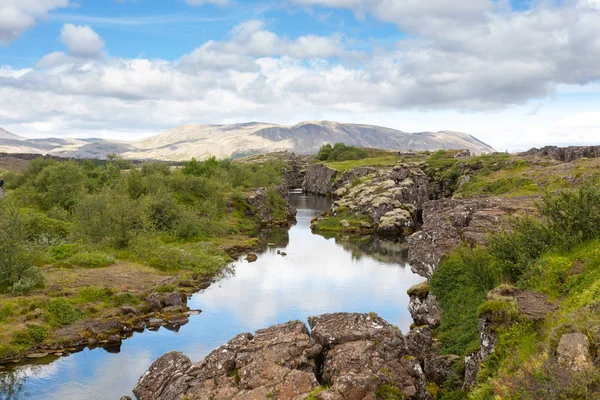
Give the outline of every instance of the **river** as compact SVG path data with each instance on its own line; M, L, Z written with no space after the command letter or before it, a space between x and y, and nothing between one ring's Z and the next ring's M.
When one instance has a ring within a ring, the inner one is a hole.
M200 360L212 350L242 332L251 332L275 324L297 319L306 322L308 316L340 311L353 312L375 312L406 333L412 321L407 309L409 299L405 290L424 279L411 272L406 262L406 245L402 241L372 237L361 238L339 237L329 238L310 232L310 220L330 207L327 199L295 192L291 192L290 201L298 209L297 223L288 230L275 230L264 233L266 242L270 244L253 264L241 258L232 264L232 272L207 289L190 297L187 305L192 309L202 309L202 314L190 317L190 321L176 332L162 328L156 332L146 331L123 341L119 349L89 349L63 357L38 360L36 364L30 364L0 367L0 399L87 400L113 400L127 394L133 397L131 390L139 377L156 358L171 350L181 351L195 361Z

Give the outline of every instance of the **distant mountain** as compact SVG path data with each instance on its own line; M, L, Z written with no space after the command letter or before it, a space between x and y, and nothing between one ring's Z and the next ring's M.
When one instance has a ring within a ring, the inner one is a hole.
M24 140L25 138L19 136L9 132L2 128L0 128L0 139L9 139Z
M468 149L475 154L495 152L493 148L468 134L449 131L409 133L377 126L341 123L326 121L310 121L291 126L286 126L257 122L228 125L186 125L171 129L161 134L133 142L126 142L97 139L27 139L0 136L0 152L30 152L80 158L104 158L107 154L116 153L126 158L180 161L192 158L203 159L213 155L219 158L236 157L269 152L287 150L302 154L315 154L323 144L340 142L355 146L405 151L412 150Z

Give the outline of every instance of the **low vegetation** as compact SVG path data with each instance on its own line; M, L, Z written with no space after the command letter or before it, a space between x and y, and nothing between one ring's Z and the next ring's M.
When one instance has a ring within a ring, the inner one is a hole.
M443 322L436 332L445 352L460 355L470 354L479 348L478 316L491 313L511 321L499 329L496 350L484 365L478 376L479 386L467 397L471 399L530 399L541 393L552 399L590 399L600 397L600 373L576 374L557 368L551 357L563 333L583 332L595 343L600 337L595 330L600 322L597 310L600 304L600 225L597 221L600 209L600 190L595 184L586 184L579 188L544 196L537 207L542 220L524 217L513 221L511 231L491 236L486 248L461 248L454 252L438 267L431 280L431 290L436 296L443 311ZM560 300L560 309L544 322L537 324L519 315L514 302L507 298L489 295L490 291L498 287L494 292L512 288L545 293L551 299ZM449 383L442 398L462 398L468 396Z
M46 158L34 159L23 172L4 175L8 197L0 201L0 335L0 359L18 355L41 341L50 340L53 330L86 318L103 316L105 310L125 304L137 304L139 289L152 290L157 275L166 274L176 276L178 280L198 279L218 273L231 260L223 248L233 241L238 245L256 243L252 238L259 226L258 217L249 216L244 194L254 188L268 186L266 207L275 216L285 217L286 203L273 187L282 183L282 162L270 161L260 164L242 164L211 158L203 162L191 160L178 169L159 163L147 163L136 169L132 163L111 156L107 162L69 161L61 162ZM119 276L135 276L137 281L125 281L120 283L101 271L106 269L117 272ZM139 264L147 266L151 269L137 268Z

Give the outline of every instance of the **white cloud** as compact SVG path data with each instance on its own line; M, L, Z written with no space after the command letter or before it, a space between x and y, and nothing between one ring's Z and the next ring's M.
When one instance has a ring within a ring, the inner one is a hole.
M65 24L61 30L60 39L63 44L68 48L70 54L76 57L97 57L103 54L104 42L100 36L92 29L88 26L78 26L71 24Z
M45 18L50 10L62 7L66 7L69 3L69 0L3 0L0 3L0 45L6 45L20 36L28 29L34 26L37 20Z
M565 87L595 87L589 83L600 81L600 11L593 0L565 0L561 6L542 1L528 11L514 11L504 2L481 0L446 2L435 0L430 2L378 0L293 0L297 3L347 7L358 13L372 13L375 17L395 24L410 35L391 49L375 49L367 56L347 48L347 38L339 35L289 37L270 31L263 21L251 20L235 26L224 40L207 42L175 61L89 57L103 53L103 40L88 27L70 27L78 33L65 42L71 54L51 53L40 60L34 69L0 73L0 101L7 105L0 113L3 123L12 126L54 126L57 132L106 132L118 130L152 133L183 123L196 122L238 122L246 120L266 120L278 122L296 122L300 119L328 118L386 124L405 130L455 129L482 135L500 148L517 147L525 135L514 125L506 126L506 132L495 144L493 132L498 132L499 124L483 129L459 121L470 118L485 126L485 114L478 113L437 120L426 114L419 120L421 126L404 126L399 116L406 115L406 110L437 110L435 115L444 115L446 110L481 111L526 108L521 114L531 114L530 102L543 103ZM566 134L569 128L591 131L600 125L592 123L580 128L568 121L549 127L535 126L521 118L520 122L529 129L527 135L534 144L561 137L578 138ZM542 107L532 119L551 118ZM14 128L15 133L30 133ZM387 116L378 122L378 115Z

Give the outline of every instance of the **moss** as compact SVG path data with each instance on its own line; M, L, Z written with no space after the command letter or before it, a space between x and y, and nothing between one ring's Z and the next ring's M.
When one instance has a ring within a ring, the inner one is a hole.
M307 400L318 400L318 397L317 397L319 393L329 390L330 386L328 385L323 385L316 388L311 392L308 395Z
M435 383L431 382L428 382L426 387L427 391L431 396L433 400L437 400L439 398L440 394L441 391L439 386Z
M479 317L486 315L491 315L504 317L509 318L516 316L518 313L518 309L516 303L513 299L505 298L507 299L497 298L493 298L495 299L488 300L484 303L478 307L477 313Z
M234 378L234 383L237 385L239 385L240 382L239 371L237 368L229 372L228 376L232 378Z
M415 285L411 287L407 290L407 293L410 297L415 296L421 300L426 298L431 290L431 287L428 281L425 281L425 282Z
M387 383L383 383L385 384L380 385L376 392L377 399L386 400L400 400L405 398L405 396L400 389Z

